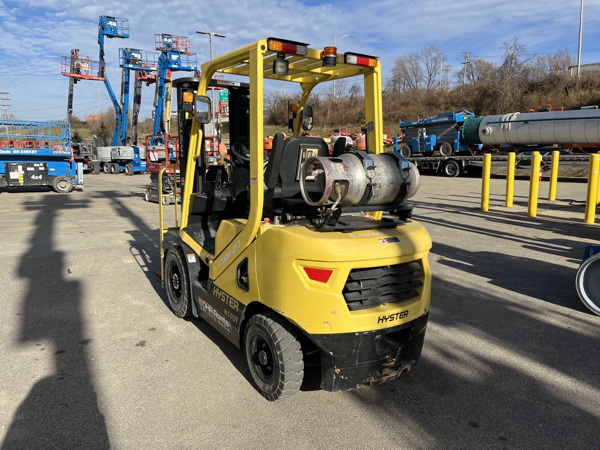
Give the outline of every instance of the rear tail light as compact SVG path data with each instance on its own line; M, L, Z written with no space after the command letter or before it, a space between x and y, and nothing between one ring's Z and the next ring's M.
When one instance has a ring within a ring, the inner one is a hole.
M363 66L368 67L377 67L378 62L377 58L365 55L356 54L352 53L346 53L344 56L344 62L347 64Z
M333 269L325 269L305 267L303 268L309 279L315 281L323 283L327 283L329 279L333 272Z
M268 38L268 50L275 52L282 53L294 54L302 56L306 56L308 52L308 44L301 43L292 41L280 40L282 39Z

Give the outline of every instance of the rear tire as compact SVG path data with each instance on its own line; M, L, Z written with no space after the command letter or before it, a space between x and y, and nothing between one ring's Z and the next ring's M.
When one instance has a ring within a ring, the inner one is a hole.
M410 158L412 155L412 151L410 147L408 145L404 144L402 145L401 145L399 149L399 153L405 158Z
M444 165L443 170L444 175L445 175L449 177L455 177L459 176L462 171L462 169L460 165L457 161L453 160L448 160L450 161L446 161Z
M55 192L60 193L70 193L73 188L72 180L67 177L59 177L54 178L52 182L52 187Z
M103 172L109 174L107 173L111 173L112 164L110 163L105 162L102 166Z
M451 145L449 143L445 142L444 143L443 142L439 148L439 151L441 156L448 157L452 155L453 153L453 149Z
M244 346L247 364L254 382L259 391L267 400L272 401L292 396L300 389L304 376L304 364L301 344L295 336L294 331L289 324L278 322L278 317L271 313L252 315L246 326Z
M110 173L112 174L116 174L120 173L120 167L118 163L112 163L110 169Z
M183 250L179 246L175 246L168 249L165 261L165 282L169 306L176 316L181 318L190 317L192 314L190 286L187 268L184 262Z
M132 164L129 163L125 165L125 173L127 176L131 176L134 175L134 168Z

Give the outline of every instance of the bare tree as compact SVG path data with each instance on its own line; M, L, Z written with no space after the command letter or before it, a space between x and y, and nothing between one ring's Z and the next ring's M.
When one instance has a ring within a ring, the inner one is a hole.
M540 78L552 74L568 75L568 68L573 65L573 60L568 50L560 50L556 53L537 56L532 62L531 67L532 78Z
M490 82L494 80L496 76L497 68L494 64L489 62L482 59L473 59L467 64L466 73L466 77L467 83L472 84L476 84L482 82ZM459 74L461 81L463 76L462 70Z
M400 92L412 89L418 89L422 87L423 75L423 70L420 63L420 57L419 53L412 53L410 55L396 59L394 66L392 70L392 75L387 84L388 89L393 92Z
M533 57L525 58L526 45L522 44L518 41L518 36L514 36L512 42L504 41L502 47L504 50L504 60L502 64L498 69L498 73L500 80L519 79L526 79L529 73L526 69L527 68L527 64Z
M424 65L424 81L426 89L431 89L438 85L441 85L441 78L443 67L443 63L447 56L439 46L436 45L423 49L420 54Z

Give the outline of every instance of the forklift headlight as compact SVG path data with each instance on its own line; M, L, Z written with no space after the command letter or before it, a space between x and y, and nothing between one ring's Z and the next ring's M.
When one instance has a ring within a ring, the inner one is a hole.
M274 74L279 75L286 75L288 74L289 66L289 62L285 59L285 55L283 53L279 53L276 58L273 62L273 70Z

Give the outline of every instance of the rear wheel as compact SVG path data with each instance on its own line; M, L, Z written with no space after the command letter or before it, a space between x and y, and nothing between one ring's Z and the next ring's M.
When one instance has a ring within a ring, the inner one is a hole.
M453 153L453 149L451 145L449 143L445 142L444 144L443 142L439 148L439 151L441 155L441 156L448 157L452 155Z
M460 174L462 170L460 165L457 161L453 160L449 160L444 164L443 171L446 176L451 177L456 177Z
M66 177L55 177L52 182L52 187L55 192L60 193L66 193L70 192L73 188L72 180L70 178Z
M408 145L404 144L400 146L399 151L399 152L402 156L406 158L410 158L412 155L412 151L410 147Z
M176 316L181 318L190 317L192 313L190 288L187 270L186 266L184 262L183 252L179 246L175 246L168 249L165 261L165 282L169 304Z
M107 173L111 173L111 169L112 165L113 164L105 162L102 166L103 172L109 174Z
M259 391L267 400L272 401L291 396L300 389L304 375L304 364L302 351L300 343L295 336L292 327L285 323L280 323L274 314L266 313L252 316L248 322L245 334L245 351L248 368Z
M125 174L129 176L132 176L134 173L134 168L132 164L129 163L125 165Z
M118 163L112 163L110 169L110 173L112 174L116 174L120 173L120 167Z

